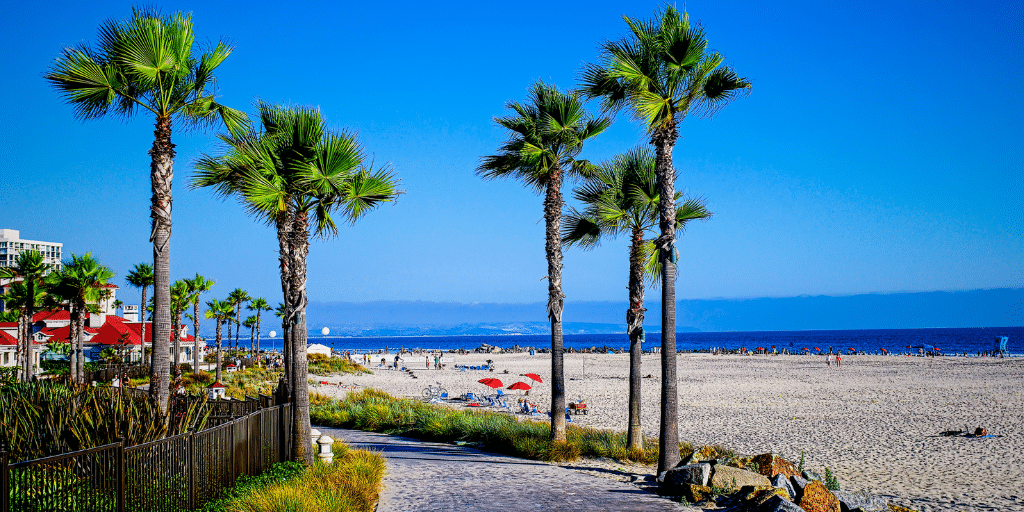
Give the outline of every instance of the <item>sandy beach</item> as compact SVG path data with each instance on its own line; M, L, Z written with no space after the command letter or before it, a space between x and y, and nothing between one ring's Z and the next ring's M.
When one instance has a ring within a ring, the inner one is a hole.
M894 502L922 510L1024 510L1024 358L1000 359L986 358L878 356L844 356L842 367L826 366L824 356L798 356L679 354L680 439L696 444L721 444L747 454L772 451L796 462L804 451L806 467L817 471L828 465L847 490L862 490L892 498ZM477 365L494 359L495 371L425 370L424 357L405 354L405 362L411 373L373 368L374 374L312 379L384 390L399 396L419 396L423 388L438 381L452 394L490 391L476 380L496 376L507 386L524 379L520 374L537 373L545 380L530 392L528 399L549 408L550 357L544 354L522 354L455 354L455 363ZM624 431L626 427L628 354L565 354L567 395L570 400L585 398L592 413L572 417L580 425ZM658 430L661 356L644 354L643 375L643 429L646 436L657 437ZM942 431L981 427L998 438L939 437ZM319 386L313 390L335 396L347 391L336 386Z

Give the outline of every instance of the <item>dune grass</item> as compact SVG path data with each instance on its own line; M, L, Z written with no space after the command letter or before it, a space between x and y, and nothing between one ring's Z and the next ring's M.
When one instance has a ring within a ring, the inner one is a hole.
M371 373L367 369L360 365L355 363L346 357L328 357L322 354L317 353L307 354L308 364L308 373L312 375L327 376L342 374L348 374Z
M372 512L380 494L385 467L383 457L376 453L363 450L354 450L341 442L336 442L333 447L335 458L331 464L316 463L309 468L298 462L276 463L268 472L252 477L243 477L219 499L206 505L200 512Z
M604 431L570 424L567 430L567 443L555 443L550 440L550 425L546 422L521 420L504 413L484 411L459 410L406 398L398 398L381 391L369 389L350 393L342 400L329 399L320 395L313 397L310 412L313 424L396 434L432 441L469 443L485 450L534 460L565 461L577 460L581 457L604 457L647 464L656 463L659 454L656 440L650 439L644 441L644 451L627 451L625 433ZM680 446L686 454L692 453L692 446L685 444Z

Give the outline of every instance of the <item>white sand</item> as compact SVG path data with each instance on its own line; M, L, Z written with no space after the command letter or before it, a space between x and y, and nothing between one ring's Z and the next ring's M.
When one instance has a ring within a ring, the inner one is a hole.
M774 451L795 462L806 452L806 468L819 471L829 465L846 490L865 490L921 510L1024 510L1024 358L998 359L845 356L842 368L828 367L821 356L714 356L706 354L679 354L679 439L698 444L721 444L747 454ZM528 395L531 400L549 408L550 357L543 354L475 354L455 357L460 364L483 364L486 359L495 360L496 372L425 371L423 356L405 356L406 364L415 374L375 369L375 374L317 379L380 389L402 396L419 396L423 388L438 381L453 394L490 391L476 380L487 377L501 378L506 387L519 380L533 383L519 374L537 373L545 380ZM567 398L586 398L591 414L572 417L579 425L625 431L628 390L628 354L566 354ZM658 436L660 381L660 355L644 355L643 384L643 427L646 437ZM938 432L983 426L998 438L938 437ZM317 390L337 394L345 391L325 385Z

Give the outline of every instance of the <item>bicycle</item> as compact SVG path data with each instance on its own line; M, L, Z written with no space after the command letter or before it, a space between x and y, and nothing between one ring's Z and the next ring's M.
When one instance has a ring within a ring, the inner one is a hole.
M448 394L447 390L442 387L440 382L437 382L437 386L430 385L422 391L422 395L424 399L431 400L446 398Z

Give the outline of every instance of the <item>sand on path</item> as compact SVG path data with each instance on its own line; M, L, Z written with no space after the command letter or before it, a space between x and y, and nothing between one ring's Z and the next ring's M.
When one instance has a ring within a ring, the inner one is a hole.
M821 471L828 465L847 490L864 490L922 510L993 510L1024 511L1024 359L880 356L845 356L842 367L826 366L823 356L759 356L679 354L679 439L696 444L721 444L747 454L772 451L796 462L804 452L806 468ZM425 370L423 356L405 356L410 372L375 369L373 374L314 379L379 389L401 396L419 396L423 388L438 381L451 393L490 391L476 380L496 376L507 386L519 381L531 382L520 374L537 373L544 379L527 398L549 408L550 356L543 354L471 354L455 356L458 363L474 365L494 359L495 372ZM586 398L591 415L572 417L578 425L622 431L626 430L628 354L565 354L567 398ZM644 354L642 426L646 437L658 436L660 380L660 354ZM982 426L999 437L977 439L937 436L942 431ZM337 395L346 391L336 386L321 386L315 390Z

